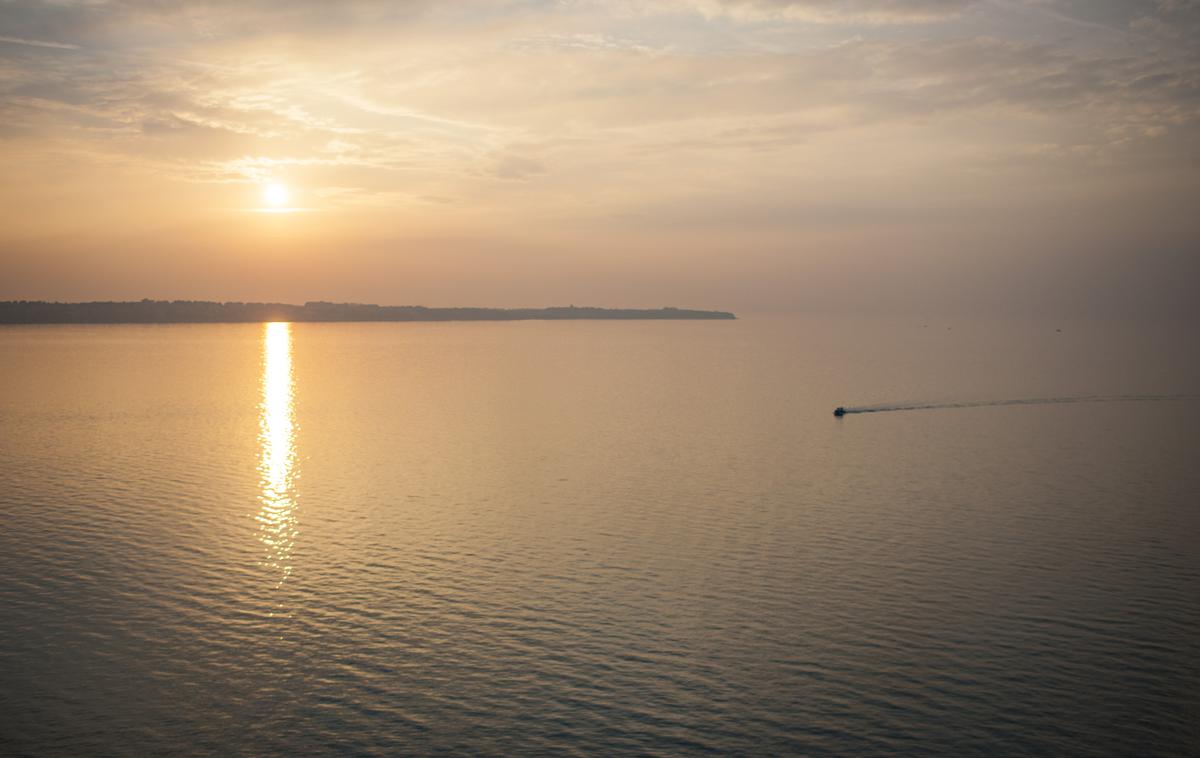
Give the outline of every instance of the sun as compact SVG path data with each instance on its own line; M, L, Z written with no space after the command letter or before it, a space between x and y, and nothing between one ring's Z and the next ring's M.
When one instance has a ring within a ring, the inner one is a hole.
M289 194L286 186L280 183L271 183L266 185L263 191L263 196L266 203L272 207L281 208L287 203Z

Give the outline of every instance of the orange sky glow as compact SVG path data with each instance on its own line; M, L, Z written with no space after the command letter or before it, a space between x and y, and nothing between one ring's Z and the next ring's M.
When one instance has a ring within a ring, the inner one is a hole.
M572 302L612 306L680 306L759 310L1147 312L1188 310L1200 264L1200 131L1200 3L1186 0L660 0L539 2L170 2L57 0L2 3L0 16L0 299L102 299L329 300L428 305L537 306Z

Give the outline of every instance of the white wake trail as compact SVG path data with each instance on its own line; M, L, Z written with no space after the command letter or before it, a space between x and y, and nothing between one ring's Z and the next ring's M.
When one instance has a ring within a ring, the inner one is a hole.
M1023 398L1014 399L949 402L905 403L891 403L861 406L847 406L841 409L844 415L870 413L960 408L1030 405L1040 405L1086 403L1143 402L1183 401L1200 399L1200 395L1173 395L1126 394L1122 395L1102 395L1059 397Z

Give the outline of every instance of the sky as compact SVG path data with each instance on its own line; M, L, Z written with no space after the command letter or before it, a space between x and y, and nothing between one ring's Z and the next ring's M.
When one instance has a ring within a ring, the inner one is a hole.
M1195 314L1200 270L1200 0L462 0L453 3L301 0L0 0L0 299L189 299L296 302L326 300L445 306L680 306L755 312L971 313L1130 316Z

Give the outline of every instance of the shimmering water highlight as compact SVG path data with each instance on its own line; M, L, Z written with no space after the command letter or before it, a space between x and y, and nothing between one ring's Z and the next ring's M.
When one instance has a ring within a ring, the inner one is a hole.
M284 582L292 570L290 559L298 531L294 485L296 457L290 323L269 323L264 325L263 346L262 400L260 413L261 477L261 508L258 517L261 527L261 539L266 549L266 563L279 573L279 583Z

